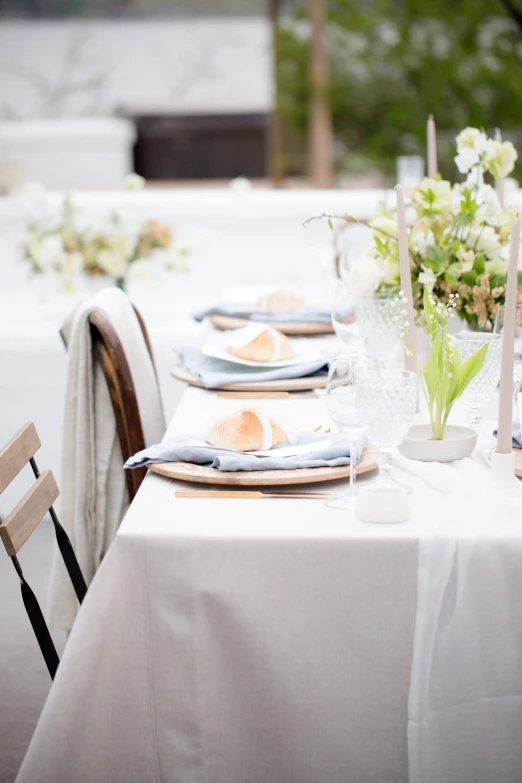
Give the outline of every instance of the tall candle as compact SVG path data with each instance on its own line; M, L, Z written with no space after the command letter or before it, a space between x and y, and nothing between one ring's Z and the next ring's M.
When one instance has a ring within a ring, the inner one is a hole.
M517 217L513 222L505 301L504 323L502 337L501 373L500 378L497 449L499 453L510 453L512 449L512 424L513 390L514 350L516 321L516 306L518 282L518 261L520 237L520 222Z
M402 305L402 309L406 310L405 320L408 325L406 328L404 339L405 345L405 369L415 371L415 364L411 352L415 350L414 333L414 313L410 262L409 258L404 199L403 189L401 185L396 185L396 194L398 229L398 242L399 254L401 287L406 301Z
M435 122L432 115L429 115L427 126L427 173L429 178L435 178L438 173L437 153L436 132Z
M499 178L496 184L496 191L500 204L503 209L504 206L504 183L503 178ZM502 144L502 135L500 129L496 127L495 134L495 141Z

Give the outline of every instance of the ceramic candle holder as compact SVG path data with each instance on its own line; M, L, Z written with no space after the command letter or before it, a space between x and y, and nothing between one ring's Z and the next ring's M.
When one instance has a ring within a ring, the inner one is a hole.
M356 516L360 521L384 524L391 524L406 521L409 517L409 505L407 491L399 486L377 484L361 487L358 494L356 504Z
M490 459L491 469L495 485L498 491L504 494L515 496L518 495L522 496L522 485L515 475L515 455L513 452L507 453L503 453L493 450L490 455Z

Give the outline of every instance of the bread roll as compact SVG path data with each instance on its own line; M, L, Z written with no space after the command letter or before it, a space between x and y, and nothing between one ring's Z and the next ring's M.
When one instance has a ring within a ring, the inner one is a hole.
M215 424L211 429L207 437L207 441L214 446L240 452L266 450L283 442L286 436L282 428L267 417L264 413L244 410L236 414L226 418Z
M264 312L271 313L287 313L305 309L306 305L304 301L300 297L293 293L288 291L280 291L262 296L255 305Z
M263 326L256 329L248 327L244 330L238 330L229 341L227 348L228 352L237 357L248 361L261 362L274 362L294 357L294 351L291 343L287 336L275 329Z

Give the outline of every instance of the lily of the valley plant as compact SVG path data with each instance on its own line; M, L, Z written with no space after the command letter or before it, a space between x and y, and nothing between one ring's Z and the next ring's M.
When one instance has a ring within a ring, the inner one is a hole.
M409 192L409 226L408 241L415 311L419 317L423 306L425 289L446 305L453 294L457 314L474 329L492 328L499 305L504 302L510 236L515 210L502 208L495 188L485 180L496 184L512 172L517 153L510 141L500 142L487 137L484 132L476 128L466 128L456 137L457 153L455 160L459 173L467 175L464 182L453 184L439 178L426 178ZM377 291L399 291L400 279L396 216L393 211L384 211L366 224L372 229L372 242L349 269L349 280L355 295L370 296ZM344 219L350 222L362 222L345 214ZM522 301L522 287L519 291L519 301Z
M468 385L480 371L484 363L488 347L487 343L462 363L454 337L448 330L448 318L458 307L458 294L450 294L448 304L441 304L425 288L423 298L424 312L427 330L431 341L431 349L429 359L421 370L418 364L417 357L413 354L417 372L429 411L432 440L443 440L447 421L454 402L462 395Z

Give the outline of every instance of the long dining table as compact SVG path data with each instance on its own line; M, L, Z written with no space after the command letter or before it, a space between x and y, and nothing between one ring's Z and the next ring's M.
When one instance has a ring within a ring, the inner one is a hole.
M408 781L407 718L415 620L419 542L434 529L444 506L445 494L411 473L407 478L413 489L410 520L398 525L368 525L325 505L321 499L193 499L176 497L176 491L193 487L149 472L92 584L77 619L18 779L19 783L171 781L177 783L364 783ZM219 398L214 392L188 387L184 394L166 435L200 432L205 422L246 401ZM330 420L321 399L300 397L255 401L289 427L313 428ZM339 492L339 482L321 485L328 492Z

